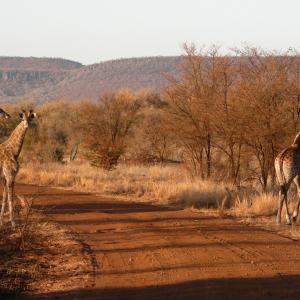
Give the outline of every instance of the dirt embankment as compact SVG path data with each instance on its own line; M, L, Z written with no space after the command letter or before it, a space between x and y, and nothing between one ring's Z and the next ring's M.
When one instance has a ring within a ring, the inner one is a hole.
M75 290L73 286L65 286L64 290L48 292L41 290L33 298L49 299L190 299L300 299L300 243L256 227L244 225L227 218L214 218L188 210L181 210L145 204L120 202L91 194L44 188L39 190L39 195L36 201L36 208L45 210L49 218L65 226L75 233L81 243L83 253L88 253L90 258L89 267L89 287ZM20 185L17 193L31 195L37 193L37 187ZM62 272L59 280L63 281L69 275Z

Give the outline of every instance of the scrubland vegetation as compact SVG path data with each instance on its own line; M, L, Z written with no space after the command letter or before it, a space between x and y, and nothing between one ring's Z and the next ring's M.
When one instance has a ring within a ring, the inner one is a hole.
M24 183L59 187L82 191L89 191L116 197L125 201L142 201L165 205L200 208L213 208L221 215L228 214L239 217L270 216L276 212L277 188L274 167L274 159L279 152L291 143L300 126L300 59L297 53L290 51L282 53L268 52L254 48L236 49L233 56L222 56L216 48L198 50L191 46L185 46L185 55L182 59L181 73L167 76L170 85L163 92L144 90L137 92L124 89L117 92L103 94L98 101L68 101L58 100L41 104L28 101L3 106L13 117L9 120L0 120L0 134L1 142L6 139L19 122L18 114L20 110L34 108L39 117L27 134L21 156L21 167L17 180ZM1 283L0 290L16 293L15 287L28 286L31 278L38 283L43 273L43 268L51 269L45 262L25 255L24 248L33 247L29 253L34 253L34 248L56 249L57 253L63 248L74 247L74 240L59 228L45 222L27 219L17 232L1 230L0 251L7 251L7 260L0 270L7 280ZM77 263L75 258L67 276L71 277L78 269L82 270L85 266ZM18 254L22 255L22 264L29 264L24 274L17 262ZM65 266L53 260L53 265L59 273Z
M197 206L234 207L236 214L273 214L277 195L276 181L273 163L278 152L291 143L299 128L300 115L299 58L295 52L274 53L254 48L237 49L232 56L221 55L216 48L198 50L192 46L185 46L185 54L181 68L181 76L168 76L169 87L159 94L154 91L138 91L123 90L101 96L97 102L87 101L76 102L56 101L35 106L40 119L28 134L22 154L22 167L18 181L65 187L102 193L126 196L135 199ZM1 135L4 140L17 122L16 116L10 123L1 120ZM34 103L24 102L4 107L13 115L23 107L33 107Z
M110 196L118 197L125 201L151 202L155 204L168 205L175 205L180 207L213 208L217 209L221 214L225 213L240 217L253 216L268 216L274 214L277 208L276 195L273 190L265 193L259 193L259 187L249 186L238 189L233 187L228 183L216 182L212 180L203 180L196 177L191 177L189 173L184 166L179 165L171 166L151 166L131 165L133 166L122 165L110 171L95 168L91 166L86 162L75 162L71 164L48 163L46 164L26 164L24 168L20 170L19 180L24 183L36 184L44 186L52 186L65 188L80 191L95 192Z

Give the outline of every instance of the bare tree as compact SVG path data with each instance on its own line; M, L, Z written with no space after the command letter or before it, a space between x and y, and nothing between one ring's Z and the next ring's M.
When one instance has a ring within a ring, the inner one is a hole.
M294 128L298 127L299 121L299 116L295 116L296 99L299 94L298 81L298 68L296 62L297 58L289 55L286 53L280 54L251 48L247 48L239 51L240 57L244 60L240 72L240 79L238 90L242 109L241 116L245 121L243 128L244 132L244 140L250 152L255 160L252 166L252 171L258 178L264 190L266 189L269 177L273 183L275 179L274 166L274 160L279 148L280 150L284 142L283 138L291 132Z
M183 80L175 83L166 91L165 96L168 103L168 111L173 121L174 129L185 150L187 160L190 161L196 174L200 174L204 178L210 178L212 171L212 140L213 136L212 123L212 112L214 112L216 107L217 87L216 67L218 50L214 47L207 52L201 51L197 54L196 47L185 45L186 59L183 68Z
M120 157L125 151L127 144L127 138L133 125L136 121L140 108L140 104L136 94L129 91L120 91L120 92L103 96L98 104L87 103L83 111L83 120L82 128L85 133L83 139L84 145L87 150L86 155L87 159L95 166L102 167L109 170L116 166Z

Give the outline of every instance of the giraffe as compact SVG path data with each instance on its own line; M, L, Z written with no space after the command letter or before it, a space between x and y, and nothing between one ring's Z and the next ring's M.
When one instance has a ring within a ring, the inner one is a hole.
M285 149L280 153L278 155L275 160L275 169L277 178L280 185L280 195L278 201L277 224L281 224L281 214L283 203L285 204L286 212L286 220L288 225L296 222L298 215L300 203L300 131L296 136L291 146ZM293 212L292 217L289 213L287 195L290 186L293 181L297 188L298 197L298 201L295 209Z
M23 111L20 115L21 121L11 134L9 138L4 142L0 146L0 170L1 178L3 182L3 194L2 205L0 215L0 226L3 225L3 217L6 204L6 200L8 203L9 212L11 225L14 230L15 224L13 213L13 195L15 179L19 169L19 165L18 158L21 151L24 139L28 128L31 122L37 115L31 110L28 112Z

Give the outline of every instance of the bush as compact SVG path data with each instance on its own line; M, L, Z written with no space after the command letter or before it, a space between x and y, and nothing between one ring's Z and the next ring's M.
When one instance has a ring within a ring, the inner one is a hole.
M102 98L100 103L97 104L87 103L83 111L84 114L82 128L84 133L83 138L84 145L86 149L86 158L90 161L91 165L103 168L109 170L113 169L118 163L120 157L125 151L128 141L128 137L131 133L132 126L137 122L140 105L138 95L128 91L123 91L113 94L108 94Z

